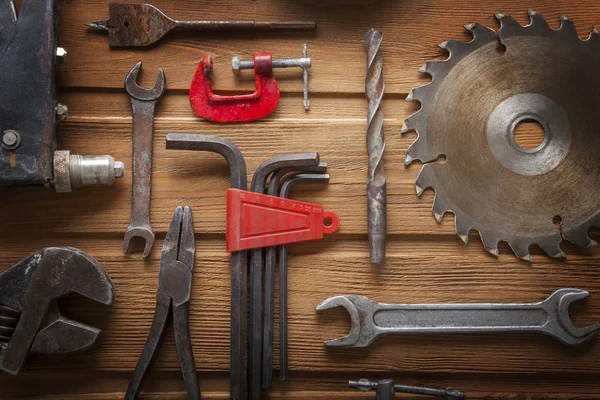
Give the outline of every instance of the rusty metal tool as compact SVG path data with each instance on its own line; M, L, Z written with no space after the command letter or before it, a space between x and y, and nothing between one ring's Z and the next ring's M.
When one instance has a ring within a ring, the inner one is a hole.
M161 257L158 284L156 309L149 334L146 343L126 392L125 399L130 400L137 399L143 382L149 368L158 354L158 350L162 343L170 316L172 315L176 347L182 373L187 391L188 398L192 400L200 400L201 396L198 384L189 328L189 313L193 274L195 250L194 228L191 208L179 206L175 211L170 227L166 235Z
M115 288L109 276L100 263L83 251L67 247L49 247L32 254L7 270L0 275L0 369L15 375L22 370L29 354L65 354L85 350L95 343L101 331L94 327L67 318L61 315L57 300L73 292L106 305L113 305L115 298Z
M287 271L288 263L288 245L281 245L279 248L279 313L280 335L280 380L285 381L288 375L288 332L287 319L288 303L288 275ZM328 174L297 174L284 182L279 193L279 197L284 198L288 198L290 191L295 185L303 183L328 183L330 178Z
M589 235L590 228L600 228L600 209L597 194L600 190L600 137L597 130L600 92L588 89L600 85L600 77L596 72L600 66L600 58L596 57L600 34L594 27L586 39L580 38L573 22L563 15L558 29L553 29L540 13L529 10L529 25L523 26L507 14L495 14L500 27L497 31L476 23L464 25L473 39L467 43L450 39L439 45L449 53L449 58L425 63L419 70L431 76L431 84L411 90L406 100L420 102L419 110L405 119L401 134L415 130L417 138L406 151L405 165L418 161L423 164L414 184L419 197L427 187L436 191L431 213L439 224L447 213L453 213L456 234L466 243L472 230L477 231L485 249L495 256L499 255L498 242L506 241L518 258L531 262L530 247L537 244L549 257L565 258L560 243L565 239L583 248L598 245ZM515 130L522 123L535 123L544 133L544 139L534 148L523 147L517 141ZM578 68L562 68L574 60L581 60Z
M138 62L128 74L125 80L125 88L130 97L133 114L132 124L133 176L131 219L124 236L123 251L127 254L132 237L142 237L145 241L145 247L143 253L144 259L149 255L154 242L154 235L150 223L150 204L152 157L153 124L155 107L164 93L165 87L165 77L163 69L159 69L158 75L153 87L149 89L138 87L137 79L142 63Z
M52 187L58 192L70 192L75 188L100 185L110 185L117 179L124 176L124 164L108 155L85 156L72 154L67 150L57 150L57 123L68 118L68 105L57 102L58 84L58 66L66 61L67 51L58 45L60 0L21 0L18 12L14 0L1 0L0 8L0 88L0 187Z
M263 285L264 251L260 249L253 249L250 254L250 339L248 363L249 371L249 397L253 400L261 399L262 365L262 295ZM256 170L252 180L251 187L252 192L264 193L267 179L272 173L284 168L293 168L314 167L319 165L319 155L315 153L304 153L302 154L289 154L274 157L262 163Z
M108 32L108 39L110 47L148 46L156 43L168 33L175 30L184 31L214 31L218 30L237 31L260 30L264 31L275 30L316 30L316 23L312 21L284 21L222 20L212 21L208 20L190 21L177 20L170 18L153 5L143 4L110 3L109 8L109 19L93 22L85 25L94 29Z
M275 292L275 269L277 254L277 246L272 246L265 249L265 273L263 320L263 344L262 367L262 384L263 388L270 388L272 384L273 352L273 339ZM321 162L318 166L314 167L296 168L283 168L273 173L269 181L267 193L272 196L277 196L279 193L279 184L286 174L296 171L307 172L321 172L323 173L327 171L327 163Z
M385 264L385 259L387 224L386 195L386 180L383 160L385 148L385 138L383 128L383 113L381 105L385 88L384 83L381 51L382 33L372 28L365 34L365 44L367 51L367 72L365 82L365 89L368 102L367 132L366 136L368 157L367 195L368 211L368 234L370 254L370 263L375 264Z
M247 349L248 341L247 306L248 296L247 292L248 256L248 251L238 251L231 254L230 268L231 272L230 349L230 399L235 400L246 400L248 396L248 375L247 371L248 359ZM247 190L247 175L245 161L239 149L229 140L217 136L194 134L168 133L166 137L166 148L178 150L206 151L218 153L224 157L230 167L230 179L232 188L243 190Z
M349 388L356 389L362 392L367 392L373 389L376 389L376 400L391 400L395 399L395 393L405 393L432 396L438 397L449 400L466 400L466 394L453 388L441 389L436 389L417 386L403 385L395 384L394 380L390 379L385 379L378 382L372 382L366 379L362 379L358 381L349 381Z
M564 288L556 291L544 301L537 303L513 304L496 304L492 303L474 304L394 304L376 303L363 296L353 295L345 295L329 298L318 305L316 309L320 311L340 306L346 308L351 318L351 332L347 336L325 342L325 347L367 347L380 335L394 333L486 333L509 332L536 332L548 335L563 343L570 345L582 344L594 337L600 328L600 324L592 325L582 328L575 327L569 318L569 307L572 302L583 299L589 295L587 291L569 288Z

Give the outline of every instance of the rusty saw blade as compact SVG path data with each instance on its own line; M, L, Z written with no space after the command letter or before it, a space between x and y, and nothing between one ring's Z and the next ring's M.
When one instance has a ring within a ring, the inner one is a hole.
M589 228L600 227L600 93L600 35L593 27L588 38L580 39L571 20L561 15L559 29L551 29L541 14L529 10L530 24L524 27L506 14L495 14L501 25L498 32L478 24L465 25L474 37L469 43L450 40L439 45L450 53L447 60L428 62L419 70L432 76L431 84L412 90L407 99L421 102L421 109L406 119L401 133L415 130L419 137L406 152L405 165L419 159L424 164L416 182L417 195L427 188L436 190L432 213L440 223L446 211L454 213L456 232L466 244L470 230L478 230L485 249L498 256L498 243L505 240L519 258L531 260L530 246L536 244L552 257L566 257L559 245L563 238L583 247L597 245L588 235ZM537 121L545 131L544 141L535 149L524 149L515 142L514 129L521 121ZM445 162L437 161L444 154Z

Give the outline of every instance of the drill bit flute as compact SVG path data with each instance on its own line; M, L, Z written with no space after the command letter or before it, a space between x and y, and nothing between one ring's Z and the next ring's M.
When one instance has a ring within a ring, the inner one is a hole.
M365 46L367 50L367 72L365 82L365 89L368 100L367 139L368 163L367 201L368 213L368 231L370 254L370 263L375 264L384 264L387 226L386 197L386 182L383 158L385 147L385 139L383 129L383 113L381 106L384 90L384 85L382 73L382 59L380 49L382 38L382 32L372 29L365 34Z

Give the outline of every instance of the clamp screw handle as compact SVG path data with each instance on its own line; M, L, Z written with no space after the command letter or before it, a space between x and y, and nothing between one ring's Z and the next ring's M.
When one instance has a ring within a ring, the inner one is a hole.
M287 68L298 67L303 69L303 97L305 110L309 110L308 89L308 68L312 67L312 62L307 53L307 45L303 43L303 53L301 58L291 59L273 60L272 63L273 68ZM240 57L236 56L232 58L232 70L235 75L239 75L242 70L254 68L254 61L252 60L242 61Z

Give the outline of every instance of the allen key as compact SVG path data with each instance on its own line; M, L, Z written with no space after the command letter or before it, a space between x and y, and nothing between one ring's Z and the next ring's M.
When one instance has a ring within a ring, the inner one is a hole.
M230 363L230 399L235 400L246 400L248 396L247 368L248 364L247 345L248 336L247 315L247 285L248 251L231 252L231 318ZM239 149L230 141L221 137L209 135L194 134L168 133L166 137L166 149L205 151L218 153L226 159L230 169L230 179L232 188L243 190L247 190L247 175L245 161Z
M273 355L273 341L275 290L275 268L277 253L277 246L266 247L265 254L265 270L263 331L262 366L262 388L270 388L272 383ZM273 173L268 186L268 195L274 196L278 196L280 183L285 175L295 171L306 172L319 172L324 173L327 169L327 164L323 162L316 167L294 168L283 168Z
M261 398L262 368L262 292L264 260L262 248L250 250L251 259L250 266L250 339L248 363L249 376L250 400L257 400ZM305 153L301 154L291 154L276 156L262 163L256 170L251 183L251 192L264 193L267 179L275 171L285 168L292 168L315 167L319 165L319 155L315 153Z

